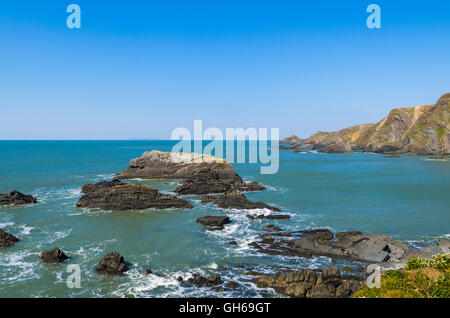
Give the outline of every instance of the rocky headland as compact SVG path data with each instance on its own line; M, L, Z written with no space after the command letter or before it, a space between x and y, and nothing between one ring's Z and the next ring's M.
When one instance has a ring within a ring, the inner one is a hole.
M281 145L280 149L304 150L310 147L321 152L334 153L343 153L355 151L396 154L439 155L450 155L450 92L440 97L436 103L431 105L398 108L394 109L383 119L375 124L363 124L350 127L335 132L318 132L305 139L294 136L284 139L280 142L288 145Z

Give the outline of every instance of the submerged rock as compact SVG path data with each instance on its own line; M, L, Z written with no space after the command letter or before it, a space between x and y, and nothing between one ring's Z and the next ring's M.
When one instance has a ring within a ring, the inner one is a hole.
M212 227L223 227L223 225L231 223L229 217L225 216L203 216L205 217L200 217L196 219L196 223L197 222L205 226Z
M272 288L277 292L288 296L302 298L346 297L350 297L359 289L360 283L357 279L351 278L343 279L337 266L331 266L323 269L322 273L318 277L315 271L308 269L300 269L296 271L286 272L278 272L273 275L263 275L254 279L253 282L259 287L268 287Z
M37 203L37 199L31 195L26 195L15 190L14 190L9 193L11 194L0 194L0 205L23 205Z
M118 274L122 274L127 271L128 271L128 267L125 263L123 256L116 252L114 252L104 256L103 256L96 267L96 271L99 273L118 275Z
M41 258L44 263L61 263L65 261L65 260L69 258L64 252L55 247L56 248L54 248L50 250L44 250L41 254Z
M290 215L276 214L265 215L263 214L247 214L247 217L250 219L268 219L272 220L279 219L290 219Z
M96 184L88 184L82 187L82 191L84 194L75 206L87 208L97 208L105 210L136 210L152 208L160 209L175 208L192 208L192 206L188 201L169 195L159 193L157 189L135 184L125 184L118 180L111 181L101 181Z
M19 241L19 239L13 235L3 231L3 230L0 229L0 247L10 247L14 245L15 243Z
M277 208L269 205L263 202L253 202L248 200L242 192L236 190L232 190L225 193L218 198L214 202L218 207L228 209L267 209L278 212L281 211Z

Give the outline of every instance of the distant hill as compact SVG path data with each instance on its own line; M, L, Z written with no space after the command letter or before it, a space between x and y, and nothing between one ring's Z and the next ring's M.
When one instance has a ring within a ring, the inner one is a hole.
M323 152L346 152L350 150L357 151L383 153L398 153L450 155L450 93L446 93L433 105L398 108L392 110L386 117L376 124L363 124L350 127L335 132L318 132L305 139L301 139L295 136L283 139L282 142L292 144L309 144Z

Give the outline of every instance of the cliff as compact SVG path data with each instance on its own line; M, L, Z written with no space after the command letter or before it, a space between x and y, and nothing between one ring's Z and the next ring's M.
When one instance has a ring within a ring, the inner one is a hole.
M352 150L381 153L403 153L429 155L450 155L450 92L444 95L433 105L397 108L392 110L384 119L375 124L363 124L354 126L337 131L331 132L319 132L312 135L309 138L301 140L300 143L314 145L314 148L320 149L324 152L328 152L327 149L333 149L335 153L337 149L344 149L348 150L350 145ZM345 143L346 147L339 147ZM291 137L289 138L295 141L295 138Z

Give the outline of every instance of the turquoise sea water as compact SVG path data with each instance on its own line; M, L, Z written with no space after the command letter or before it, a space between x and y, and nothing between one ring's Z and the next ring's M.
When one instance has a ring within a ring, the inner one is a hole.
M128 166L129 160L140 156L143 152L155 149L169 152L174 142L169 141L0 141L0 193L6 193L13 189L38 196L38 204L21 207L0 207L0 228L17 236L22 240L13 247L0 250L0 297L176 297L277 296L269 290L257 289L243 273L248 269L270 272L277 266L311 268L319 268L337 262L324 257L309 259L264 255L255 252L247 245L263 233L265 224L274 224L286 230L318 228L328 228L334 231L359 230L370 233L387 235L412 245L423 246L435 242L439 237L450 237L450 159L434 159L416 156L403 156L397 159L375 154L356 153L348 155L332 154L280 152L280 171L273 175L261 175L257 164L235 164L236 170L244 179L256 181L268 187L267 191L247 194L248 199L262 201L274 205L292 216L291 220L269 221L248 220L245 216L247 212L235 210L219 210L210 204L201 204L198 196L187 196L194 206L192 210L92 211L75 207L82 185L110 178ZM238 281L241 285L236 290L222 292L193 288L177 283L176 276L188 277L192 271L204 274L220 273L224 281ZM122 277L100 276L93 270L101 256L114 251L121 252L132 269ZM194 221L199 216L228 214L233 222L222 231L207 231ZM55 246L65 251L71 258L65 264L44 265L39 258L41 251ZM81 289L69 289L66 284L68 264L79 264L81 269ZM177 180L133 180L139 183L158 187L161 191L169 192L177 186ZM150 267L154 274L145 276L141 272ZM239 243L235 246L229 244L230 239Z

